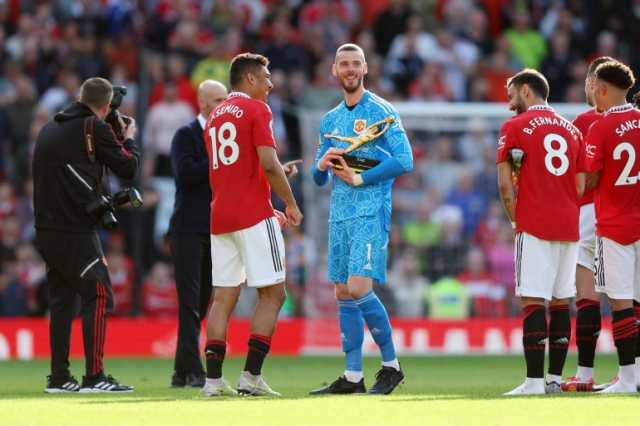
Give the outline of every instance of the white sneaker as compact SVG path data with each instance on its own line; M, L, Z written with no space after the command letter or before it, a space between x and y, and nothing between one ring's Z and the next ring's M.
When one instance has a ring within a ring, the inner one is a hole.
M218 396L233 395L237 395L237 391L232 388L224 379L214 379L206 378L204 387L201 390L201 395L209 397Z
M545 394L545 383L543 378L526 378L524 383L517 387L511 391L503 394L505 396L510 396L533 395L540 395Z
M262 396L281 396L280 393L271 389L264 379L263 375L255 376L247 371L244 371L239 378L237 389L239 394L243 395Z
M617 380L612 384L599 392L604 394L617 393L638 393L635 383L626 383L621 380Z

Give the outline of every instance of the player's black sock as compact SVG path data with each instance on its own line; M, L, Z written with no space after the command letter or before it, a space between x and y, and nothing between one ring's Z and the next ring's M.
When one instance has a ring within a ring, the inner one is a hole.
M588 299L581 299L576 302L577 311L576 326L576 341L578 349L578 365L584 367L593 368L597 341L601 328L600 302Z
M544 305L534 304L536 305L529 305L524 308L523 333L523 342L528 378L543 378L544 374L544 366L545 346L547 335L547 325Z
M567 355L571 330L571 325L568 305L561 305L559 306L550 306L549 339L549 364L548 373L551 374L561 376Z
M249 347L244 370L247 371L256 376L261 374L261 370L264 360L270 349L271 338L266 336L255 334L251 334L248 344Z
M617 349L619 362L620 366L630 365L635 363L636 344L637 334L637 328L635 314L632 308L612 312L613 332L615 345Z
M205 348L206 365L207 373L207 378L222 378L222 366L226 352L226 342L221 340L207 340Z
M636 323L638 331L636 342L636 347L635 356L636 358L640 357L640 302L634 300L633 304L635 313Z

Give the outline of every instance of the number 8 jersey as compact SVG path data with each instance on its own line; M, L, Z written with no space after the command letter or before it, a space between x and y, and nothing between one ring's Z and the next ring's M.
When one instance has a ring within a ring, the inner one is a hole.
M267 104L259 100L253 99L241 92L231 92L227 99L214 109L208 119L204 132L204 139L209 159L209 180L212 191L211 214L211 234L224 234L248 228L275 214L271 202L271 188L259 162L256 147L261 146L276 147L271 125L272 113Z
M552 241L577 241L579 237L579 200L576 185L576 174L585 170L582 134L573 124L555 112L551 107L544 105L534 105L526 111L506 121L502 126L498 143L496 163L509 161L509 151L513 148L522 149L525 153L518 180L518 188L516 204L516 232L525 232L543 240Z
M599 182L595 190L596 234L613 240L623 245L628 245L640 240L640 157L640 112L628 103L608 110L602 118L591 126L585 144L588 172L600 172Z

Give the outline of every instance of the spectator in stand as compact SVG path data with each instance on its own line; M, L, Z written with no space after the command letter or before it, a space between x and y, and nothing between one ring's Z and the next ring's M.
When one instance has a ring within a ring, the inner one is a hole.
M467 243L462 239L463 217L461 210L457 207L453 206L443 205L434 211L433 216L434 222L440 226L440 239L438 243L431 246L423 251L426 268L425 274L430 281L434 283L441 278L447 276L452 277L456 276L462 271L467 248Z
M432 60L442 65L444 77L444 81L450 93L455 101L462 101L466 99L467 78L475 72L479 55L477 47L473 44L459 37L446 27L441 27L436 34L436 46L431 56Z
M396 308L396 316L414 318L418 318L424 316L424 309L423 296L425 289L429 286L429 281L420 274L419 259L417 252L413 250L407 250L393 264L389 273L388 282L393 285L388 288L392 289Z
M449 195L446 199L445 204L458 207L462 211L463 229L463 238L466 240L474 234L480 221L485 214L488 202L484 194L475 187L474 175L469 171L465 171L461 175L457 186Z
M441 196L447 197L452 189L456 186L463 172L464 166L457 159L457 155L452 141L449 136L441 135L429 148L429 157L424 169L418 170L422 175L424 180L427 185L436 189Z
M475 45L478 50L481 57L489 56L494 51L494 41L488 31L488 19L485 11L479 8L474 8L466 18L466 24L461 33L464 38Z
M153 265L149 274L143 285L143 312L145 316L156 317L175 318L178 313L178 306L176 290L171 268L169 264L162 262L158 262Z
M440 225L432 220L433 205L430 201L426 200L418 205L417 216L414 220L408 221L402 228L402 240L410 247L418 249L425 249L438 243L440 239Z
M510 310L515 308L514 312L519 310L519 306L515 306L518 302L514 295L513 290L515 284L514 267L515 269L513 254L513 231L509 222L502 220L498 228L496 243L488 249L487 256L489 264L489 268L498 284L504 287L508 294L512 295Z
M109 274L111 280L114 299L114 310L111 312L116 316L126 316L132 314L133 304L133 297L135 274L135 270L133 260L125 254L124 248L124 236L113 232L110 236L106 256L108 266Z
M427 307L428 317L432 319L467 319L470 313L469 304L470 306L470 300L467 288L457 279L450 276L444 276L435 282L430 287L426 287L423 294Z
M67 70L62 70L57 77L57 85L49 88L42 95L39 101L39 108L43 108L47 110L49 114L55 113L65 105L76 99L80 88L80 81L78 77L74 72Z
M0 316L14 317L19 316L25 316L29 313L27 291L25 287L19 282L17 274L17 260L15 250L3 250L3 254L0 265Z
M497 284L493 276L488 269L486 260L483 252L480 248L472 247L467 254L466 265L465 269L457 278L466 288L469 295L472 301L472 315L480 317L503 317L506 312L506 289L502 286Z
M505 36L509 41L513 57L518 60L522 67L538 69L547 54L547 47L544 39L538 31L531 28L530 21L530 14L525 10L520 9L515 12L513 27L505 31Z
M382 57L386 57L390 47L395 37L406 31L408 20L414 13L409 0L391 0L388 8L379 14L375 21L373 28L376 44L376 50Z
M186 122L192 121L194 114L191 105L177 98L177 88L171 80L164 83L164 99L150 108L146 121L144 139L146 157L143 170L144 177L151 178L155 191L161 194L156 213L156 222L155 237L158 242L167 231L172 210L175 192L175 185L173 181L170 156L171 142L176 130Z
M209 79L216 80L228 85L228 75L231 59L242 50L243 41L242 30L238 27L229 27L221 39L214 43L209 43L208 48L208 56L197 63L194 68L191 74L191 82L194 87L198 87L202 81Z
M572 53L570 47L570 35L564 32L556 32L551 37L550 49L549 54L542 63L541 71L547 79L550 87L549 98L549 102L561 102L565 97L566 92L572 81L572 77L570 74L570 68L578 59Z
M176 87L177 93L177 98L187 103L191 106L193 113L198 110L197 96L196 91L187 75L184 60L179 56L174 54L169 57L167 61L167 68L168 80ZM153 87L149 99L149 105L150 107L163 100L165 88L165 83L159 80Z
M15 81L14 88L15 86L14 96L11 102L3 108L8 120L9 136L9 153L13 160L12 164L13 168L13 181L20 185L26 178L29 173L29 166L28 162L30 151L29 147L30 133L30 129L34 116L37 100L34 86L26 76L22 75Z
M287 14L277 14L269 29L269 38L263 44L258 51L270 59L270 71L281 70L287 73L297 70L305 72L307 75L311 75L311 64L307 52L300 43L300 36L291 25Z

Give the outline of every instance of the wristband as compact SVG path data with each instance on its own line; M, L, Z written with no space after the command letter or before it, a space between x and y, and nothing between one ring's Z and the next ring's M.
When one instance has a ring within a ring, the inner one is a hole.
M354 187L356 187L361 185L364 183L363 180L362 176L359 174L355 174L352 181Z

